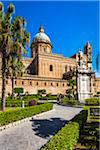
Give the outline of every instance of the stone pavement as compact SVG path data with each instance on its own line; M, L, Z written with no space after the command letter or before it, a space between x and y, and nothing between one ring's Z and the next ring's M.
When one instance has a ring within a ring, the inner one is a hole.
M64 106L56 105L55 103L54 107L55 111L52 111L48 113L42 115L35 118L34 118L28 122L23 123L17 126L9 128L1 132L0 133L0 150L39 150L41 147L43 145L54 135L60 130L62 126L64 126L67 122L68 121L72 118L82 110L81 108L76 108Z

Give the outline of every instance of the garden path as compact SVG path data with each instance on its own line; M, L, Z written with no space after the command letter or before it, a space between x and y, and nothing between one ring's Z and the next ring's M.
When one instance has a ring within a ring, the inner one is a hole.
M1 132L0 133L0 150L38 150L55 134L60 130L62 126L63 126L77 114L83 109L81 108L76 108L64 106L56 105L55 103L54 107L54 111L49 112L45 114L43 114L35 118L34 118L28 122L23 123L14 127L9 128Z

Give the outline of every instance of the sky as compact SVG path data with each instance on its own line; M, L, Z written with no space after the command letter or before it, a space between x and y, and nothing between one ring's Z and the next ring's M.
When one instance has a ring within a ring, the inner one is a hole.
M53 46L53 53L63 54L65 57L69 57L78 52L79 48L84 49L84 46L88 40L91 44L93 48L93 69L96 70L96 57L98 53L99 51L100 53L99 36L99 1L12 1L15 6L15 12L14 16L21 16L25 18L27 22L27 31L29 31L31 36L31 43L40 26L43 25L45 30L45 33L49 36ZM9 1L3 1L5 7L5 11L9 3ZM30 57L30 48L28 48L28 57Z

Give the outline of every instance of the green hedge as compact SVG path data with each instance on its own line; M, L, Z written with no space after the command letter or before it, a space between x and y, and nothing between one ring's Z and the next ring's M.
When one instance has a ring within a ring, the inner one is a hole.
M41 148L41 150L73 150L75 145L76 145L79 138L79 132L81 129L83 125L86 121L87 117L87 112L85 111L83 111L81 112L66 125L54 136L52 137L48 143Z
M53 104L49 103L44 103L46 104L42 104L37 106L28 107L24 108L19 108L18 110L18 108L15 110L11 110L3 112L0 113L0 126L9 124L9 123L17 121L25 118L30 117L43 112L50 110L53 108Z
M48 93L48 95L40 97L39 100L56 100L57 98L57 96L55 95L49 95Z
M81 132L82 127L83 127L87 120L87 112L88 114L87 110L83 110L70 121L75 122L79 124L79 128Z
M60 103L63 105L69 105L73 106L74 105L79 105L81 103L77 100L69 100L66 96Z
M76 144L79 137L79 128L78 123L72 122L70 122L70 123L64 126L55 136L51 138L50 142L45 145L41 150L66 150L64 149L69 150L73 150L75 144Z
M89 99L85 99L86 105L100 105L100 98L87 98Z
M6 107L22 107L22 100L9 100L7 101L6 102ZM25 101L25 106L28 106L28 101Z
M30 95L28 96L24 96L21 101L19 98L13 99L10 98L12 97L7 97L6 100L6 107L22 107L22 101L24 101L26 108L28 105L30 100L36 100L37 101L39 99L38 96L34 95Z

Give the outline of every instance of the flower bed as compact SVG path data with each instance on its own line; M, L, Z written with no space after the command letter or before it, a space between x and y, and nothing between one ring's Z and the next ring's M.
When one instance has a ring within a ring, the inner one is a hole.
M24 108L19 108L18 110L18 107L15 111L15 109L13 110L2 112L0 114L0 126L9 124L10 123L23 119L29 117L33 116L37 114L51 110L53 108L53 104L51 103L44 103L46 104L42 104L37 106L28 107Z

